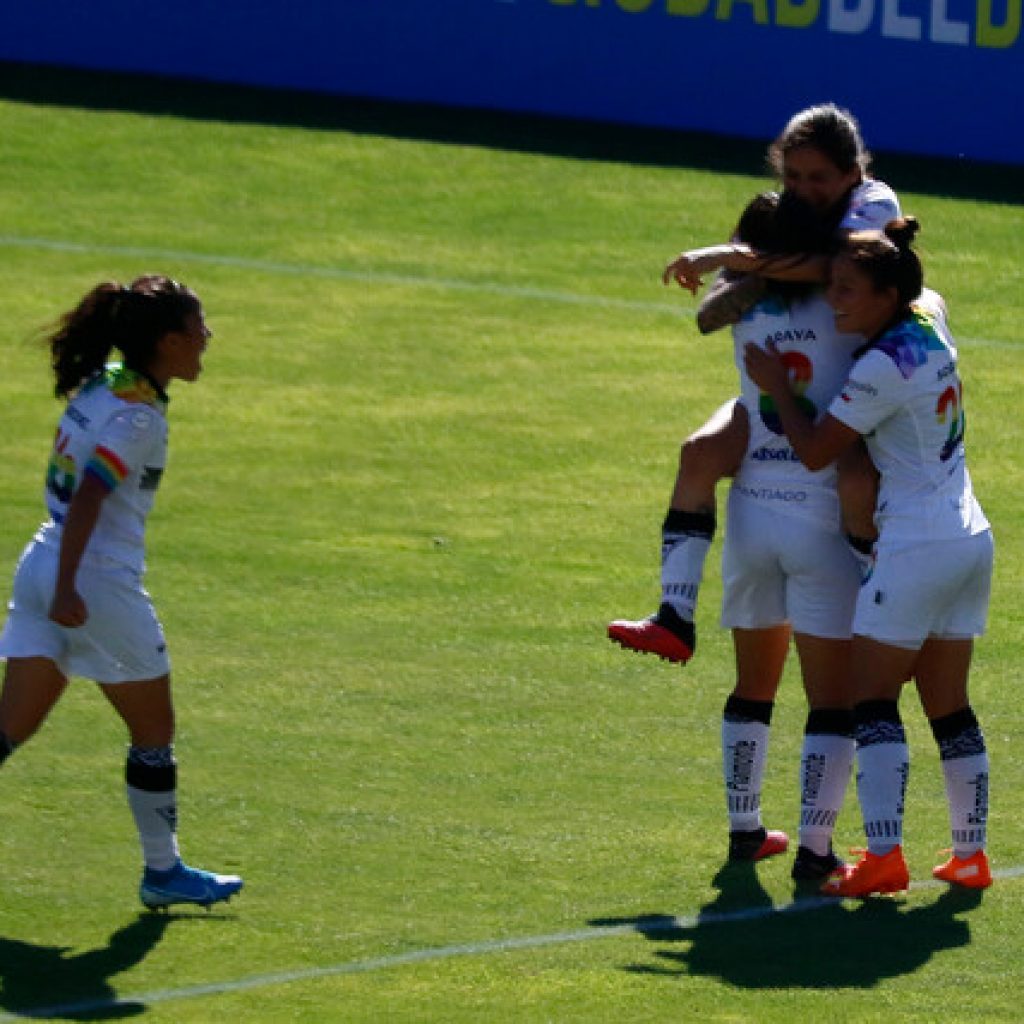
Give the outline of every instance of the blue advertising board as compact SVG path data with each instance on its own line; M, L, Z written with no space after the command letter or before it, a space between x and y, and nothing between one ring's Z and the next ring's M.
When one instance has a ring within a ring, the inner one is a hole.
M172 4L140 4L131 0L33 0L0 11L0 60L119 71L148 72L194 79L579 118L767 139L775 135L793 111L812 103L832 100L857 114L871 149L1024 165L1022 0L431 0L177 0Z

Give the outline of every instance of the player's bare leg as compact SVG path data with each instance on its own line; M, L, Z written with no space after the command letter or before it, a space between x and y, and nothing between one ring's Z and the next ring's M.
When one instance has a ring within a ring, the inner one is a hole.
M0 764L18 746L24 743L35 734L66 688L68 681L53 661L40 657L8 658L5 668L3 688L0 694Z
M149 909L163 909L176 904L194 904L208 907L214 903L228 900L242 888L242 879L233 875L221 875L188 866L180 859L177 836L177 765L173 754L174 716L169 675L150 680L101 685L101 690L126 724L130 738L126 767L127 796L142 846L144 869L140 890L140 899Z
M707 422L683 443L669 509L662 527L661 577L662 594L658 612L643 620L614 620L608 627L609 638L626 648L643 653L653 653L666 660L684 663L692 657L696 644L694 619L704 565L716 528L716 487L719 481L734 474L746 450L750 430L746 410L735 398L721 406Z

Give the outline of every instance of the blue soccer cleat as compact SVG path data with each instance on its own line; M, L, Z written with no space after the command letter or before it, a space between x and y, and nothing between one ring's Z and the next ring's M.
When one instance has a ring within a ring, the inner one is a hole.
M228 900L242 889L244 880L234 875L221 875L188 866L179 860L175 866L167 871L157 871L149 868L145 868L140 888L140 899L149 910L157 910L177 904L193 904L208 908L215 903Z

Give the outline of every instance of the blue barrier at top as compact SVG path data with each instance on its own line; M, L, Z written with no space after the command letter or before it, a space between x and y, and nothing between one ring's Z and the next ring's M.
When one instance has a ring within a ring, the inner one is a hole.
M773 137L793 111L811 103L833 100L857 114L872 149L1024 165L1022 0L258 0L177 0L172 4L140 4L131 0L31 0L0 12L0 60L165 74L198 79L564 116L764 138Z

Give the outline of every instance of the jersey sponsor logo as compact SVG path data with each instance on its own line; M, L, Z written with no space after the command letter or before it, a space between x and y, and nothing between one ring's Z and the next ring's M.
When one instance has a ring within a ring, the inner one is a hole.
M753 487L745 485L737 485L739 492L746 496L757 500L778 501L789 503L801 503L806 502L808 497L807 492L802 490L771 487Z
M69 419L83 430L88 429L90 422L89 418L73 405L68 405L65 411L66 416Z
M766 446L762 446L751 453L750 457L752 460L764 462L786 462L799 463L800 459L792 449L788 448L771 448Z
M816 405L805 395L813 380L814 370L812 361L805 353L791 349L780 356L786 369L794 399L798 407L813 421L817 416ZM761 393L758 402L758 409L762 422L769 431L781 437L785 434L773 397L765 393ZM779 331L776 335L791 335L802 331ZM813 330L804 332L813 335Z
M783 343L792 343L816 341L817 337L813 329L807 328L793 328L780 330L770 333L765 338L764 347L776 346Z
M859 381L854 378L848 378L843 388L841 395L842 400L848 402L852 401L852 396L847 392L859 392L871 396L878 396L878 389L872 385Z
M144 466L142 471L139 484L139 489L145 491L154 491L158 488L163 472L163 467Z

